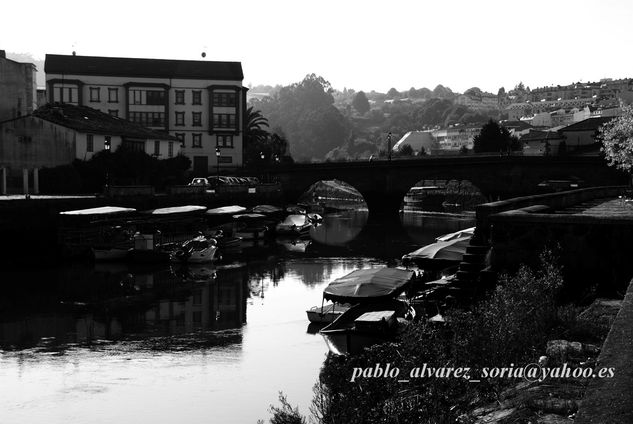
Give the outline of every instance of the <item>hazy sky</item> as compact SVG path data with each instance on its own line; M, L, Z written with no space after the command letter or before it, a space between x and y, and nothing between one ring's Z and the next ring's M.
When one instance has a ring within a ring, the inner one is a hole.
M39 60L47 53L111 56L187 59L200 60L204 50L207 60L241 61L245 75L244 84L288 84L299 81L309 72L324 76L336 88L385 91L392 87L402 90L442 84L461 92L474 86L496 93L499 87L511 88L521 80L529 87L613 78L633 77L633 0L533 0L529 1L461 0L374 1L370 0L318 0L163 1L111 0L107 2L31 0L9 2L3 5L3 18L0 27L0 49L17 53L30 53Z

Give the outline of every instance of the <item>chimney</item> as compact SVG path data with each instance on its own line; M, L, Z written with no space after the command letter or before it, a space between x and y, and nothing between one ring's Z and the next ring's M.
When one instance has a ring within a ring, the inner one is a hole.
M0 50L0 58L2 58L6 59L6 54L5 50Z

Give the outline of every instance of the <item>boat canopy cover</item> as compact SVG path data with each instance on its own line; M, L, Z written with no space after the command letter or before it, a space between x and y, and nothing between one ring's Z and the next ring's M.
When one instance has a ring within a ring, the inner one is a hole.
M86 209L66 211L60 212L60 215L106 215L110 214L131 213L137 210L133 208L129 208L110 206L105 206L103 207L99 207Z
M355 303L380 300L386 298L395 297L404 290L414 275L413 271L394 268L377 268L356 270L349 274L333 281L324 289L323 296L326 299L341 303Z
M305 215L294 214L292 215L288 215L282 223L281 221L281 225L286 226L292 226L294 225L298 227L301 227L307 224L309 224L309 222L307 222L307 216Z
M252 208L250 212L261 214L269 214L278 213L284 210L280 208L272 205L268 205L264 204L265 205L258 205Z
M257 219L266 218L266 215L261 214L257 213L248 213L244 214L241 214L233 215L233 218L236 219Z
M206 213L206 214L211 215L228 215L228 214L232 215L241 213L246 211L248 209L247 208L237 205L232 205L230 206L220 207L212 209L209 209Z
M160 215L173 214L193 212L200 211L204 211L207 209L205 206L187 205L188 206L183 206L162 208L151 210L147 212L153 215Z
M466 237L457 238L447 241L439 241L423 247L415 251L403 256L403 259L426 259L450 261L461 261L463 256L466 252L467 247L470 245L471 236L464 236Z
M447 234L436 238L436 241L449 241L458 238L460 238L469 236L473 236L476 227L471 227L456 232Z

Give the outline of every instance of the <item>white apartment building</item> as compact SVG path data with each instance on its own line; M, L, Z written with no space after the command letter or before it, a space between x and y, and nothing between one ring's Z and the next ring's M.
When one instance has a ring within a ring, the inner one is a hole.
M247 89L242 86L243 76L241 62L224 62L103 57L46 54L45 66L48 101L88 106L158 131L166 131L180 140L180 152L192 160L195 175L205 176L215 172L216 168L229 169L243 166L243 133Z

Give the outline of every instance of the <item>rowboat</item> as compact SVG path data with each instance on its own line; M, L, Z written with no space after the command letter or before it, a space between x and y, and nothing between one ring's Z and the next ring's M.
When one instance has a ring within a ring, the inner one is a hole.
M308 318L311 323L331 323L342 314L351 307L348 305L343 305L334 303L318 306L314 306L306 311Z

